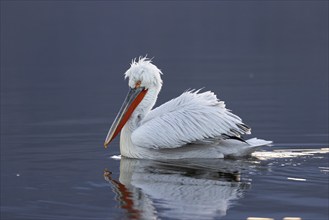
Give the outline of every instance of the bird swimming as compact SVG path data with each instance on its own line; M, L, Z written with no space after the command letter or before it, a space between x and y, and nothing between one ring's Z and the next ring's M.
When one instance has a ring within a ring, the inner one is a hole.
M125 73L125 79L128 79L129 91L119 112L111 126L104 143L105 148L121 131L120 138L120 152L122 156L130 158L157 159L209 158L223 158L229 156L236 157L249 155L259 147L270 144L273 142L255 138L246 140L242 139L241 135L250 134L250 128L242 122L241 118L234 114L225 107L225 103L219 100L215 94L210 91L190 90L156 108L152 109L156 102L157 98L162 86L161 71L152 62L152 60L146 57L141 57L137 60L133 59L130 67Z

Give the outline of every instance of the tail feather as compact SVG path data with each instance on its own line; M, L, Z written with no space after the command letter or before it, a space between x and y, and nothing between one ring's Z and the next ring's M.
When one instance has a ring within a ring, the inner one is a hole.
M249 139L245 141L252 147L257 147L269 145L273 143L272 141L267 141L262 139L252 138L253 139Z
M272 141L267 141L262 139L252 138L253 139L249 139L244 142L242 142L238 140L231 139L223 140L218 148L226 157L241 157L249 155L255 151L260 147L265 146L272 144Z

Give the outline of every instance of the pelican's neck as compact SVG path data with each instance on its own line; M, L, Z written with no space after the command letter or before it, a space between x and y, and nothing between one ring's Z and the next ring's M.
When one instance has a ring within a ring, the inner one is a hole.
M153 88L149 89L143 99L134 111L129 119L123 128L122 128L120 136L120 150L122 155L129 157L133 157L132 154L136 154L134 152L134 148L133 144L131 140L131 136L134 130L138 128L141 124L141 122L151 110L155 104L159 93L161 89L151 89Z

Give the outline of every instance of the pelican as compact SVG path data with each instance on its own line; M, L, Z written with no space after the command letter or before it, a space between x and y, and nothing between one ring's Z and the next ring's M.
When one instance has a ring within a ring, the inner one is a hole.
M152 60L146 57L141 57L137 60L133 59L130 67L125 73L125 79L128 79L129 91L119 112L110 128L104 143L105 148L121 131L120 138L120 152L122 156L130 158L154 159L164 159L203 158L223 158L229 156L236 157L248 155L255 151L258 147L271 144L271 141L254 138L247 140L242 139L241 135L250 134L250 128L242 122L241 118L234 114L226 108L224 102L219 100L214 93L210 91L190 90L154 109L152 109L156 102L157 98L162 86L161 71L152 62Z

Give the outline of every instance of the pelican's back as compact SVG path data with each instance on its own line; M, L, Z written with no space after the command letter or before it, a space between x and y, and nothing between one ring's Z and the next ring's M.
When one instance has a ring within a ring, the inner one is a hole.
M220 139L224 137L239 137L241 135L250 133L250 128L243 123L240 117L235 115L225 108L225 103L218 100L215 94L209 91L201 93L198 91L188 91L153 110L143 119L143 120L138 128L133 132L131 137L134 145L139 147L155 149L175 148L201 140L212 138Z

